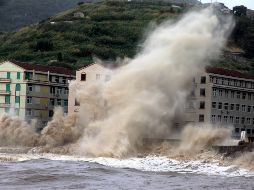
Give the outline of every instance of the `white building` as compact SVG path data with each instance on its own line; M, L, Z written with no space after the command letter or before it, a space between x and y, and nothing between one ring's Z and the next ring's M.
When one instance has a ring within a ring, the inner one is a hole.
M80 87L83 86L85 86L84 87L90 83L102 82L106 82L110 80L113 72L112 71L112 70L101 64L97 63L94 63L86 67L84 67L76 71L76 79L75 83L79 85ZM68 110L69 114L76 113L74 112L79 112L80 103L77 100L77 90L78 90L75 86L74 88L70 88L69 95L69 103Z
M233 126L233 136L239 138L241 131L245 131L250 139L254 139L254 78L242 73L236 71L219 68L213 68L211 67L206 69L206 72L202 73L196 77L193 81L193 91L188 99L188 103L186 106L186 116L185 123L201 123L205 122L210 123L226 126Z

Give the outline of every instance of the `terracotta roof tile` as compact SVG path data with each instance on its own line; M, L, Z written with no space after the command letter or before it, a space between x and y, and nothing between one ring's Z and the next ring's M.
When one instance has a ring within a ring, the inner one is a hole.
M51 66L36 64L35 64L24 62L14 61L10 61L13 63L19 66L20 67L24 68L26 70L32 70L44 72L48 72L49 71L50 73L54 73L68 75L75 75L75 72L74 72L70 69L65 68L61 67Z
M211 73L221 75L229 76L239 78L249 79L254 80L254 77L244 73L238 71L232 70L221 68L211 67L207 67L206 70L207 73Z

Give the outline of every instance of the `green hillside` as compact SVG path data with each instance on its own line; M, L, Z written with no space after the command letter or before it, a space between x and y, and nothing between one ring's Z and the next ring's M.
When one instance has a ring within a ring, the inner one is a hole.
M23 28L16 32L0 34L0 60L13 59L21 61L35 62L50 65L60 65L68 68L75 69L92 62L94 56L98 57L104 60L114 60L118 57L133 57L138 50L140 44L144 38L147 31L151 26L151 22L159 23L166 19L177 19L182 13L187 11L187 8L182 8L172 7L170 3L159 1L147 1L146 2L128 1L122 2L110 1L106 1L94 3L86 3L66 11L46 20L42 21L37 25L29 27ZM213 64L225 67L249 72L253 72L253 62L248 60L243 62L229 57L225 57ZM232 39L243 39L237 44L241 44L246 36L242 30L232 37ZM75 13L82 13L78 16L74 16Z
M99 3L86 3L73 9L61 13L50 19L43 21L38 25L21 29L17 32L4 34L0 36L0 59L14 59L22 61L28 61L48 64L54 62L53 60L58 60L62 65L76 69L78 66L91 63L93 55L103 59L114 59L117 57L132 57L136 52L138 43L142 40L144 34L151 21L159 22L167 18L175 18L184 10L172 8L170 4L160 3L145 3L123 2L101 2ZM82 12L85 18L77 18L73 16L78 12Z

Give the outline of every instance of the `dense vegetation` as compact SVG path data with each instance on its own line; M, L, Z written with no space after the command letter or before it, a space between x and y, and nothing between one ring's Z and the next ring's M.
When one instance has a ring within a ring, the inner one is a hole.
M65 66L70 67L75 69L81 65L91 63L93 56L97 56L103 59L114 59L117 57L132 57L135 53L146 29L151 21L160 22L165 19L178 17L176 16L184 10L176 8L172 8L168 3L151 3L118 2L108 1L109 2L91 3L85 3L75 8L59 14L52 18L43 21L38 25L21 29L17 32L4 34L0 37L0 59L14 59L24 61L31 61L48 64L56 60ZM82 12L85 17L75 17L73 13Z
M180 8L172 7L171 4L160 1L147 0L146 2L126 2L106 1L94 3L85 3L66 11L46 20L41 21L39 25L23 28L16 32L0 34L0 59L13 59L23 61L35 62L52 65L59 65L74 69L92 62L94 56L107 60L114 60L118 57L133 57L137 51L149 27L151 27L151 21L157 23L164 21L166 19L177 19L182 13L187 11L187 8ZM231 41L244 49L252 48L252 44L248 44L245 40L247 35L253 35L252 30L249 30L249 24L243 32L241 29L245 22L239 21L243 19L241 15L238 18L237 27L232 36ZM215 63L215 64L230 68L236 69L248 72L252 72L252 62L248 60L243 62L229 57L224 57ZM74 14L79 12L84 13L79 16L74 16Z
M0 0L0 31L10 31L19 29L21 27L36 23L53 15L61 11L74 7L80 0Z

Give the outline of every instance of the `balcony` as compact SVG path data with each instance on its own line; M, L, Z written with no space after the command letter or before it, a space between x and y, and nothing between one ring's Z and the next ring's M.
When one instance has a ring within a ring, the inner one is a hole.
M8 103L0 103L0 108L9 108L11 105Z
M0 83L11 83L11 79L7 78L0 78Z
M11 92L9 91L4 90L0 90L0 95L11 95Z
M46 81L34 79L30 79L25 81L28 83L41 85L45 85L56 86L67 87L68 85L68 83L62 83L56 82Z

